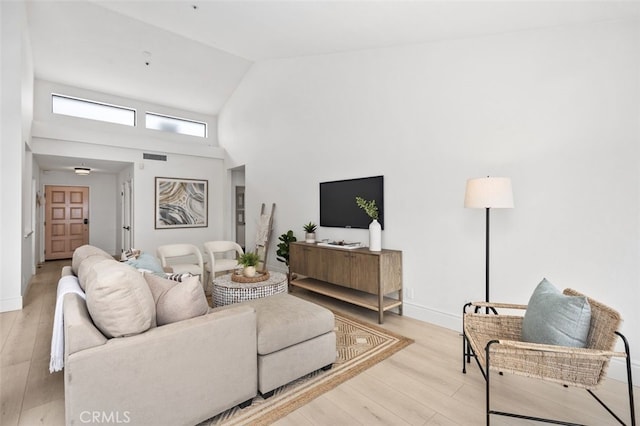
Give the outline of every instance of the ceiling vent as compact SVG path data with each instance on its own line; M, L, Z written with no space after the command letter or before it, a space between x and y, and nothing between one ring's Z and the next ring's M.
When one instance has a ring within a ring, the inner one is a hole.
M161 154L143 153L143 159L161 161L167 161L167 155Z

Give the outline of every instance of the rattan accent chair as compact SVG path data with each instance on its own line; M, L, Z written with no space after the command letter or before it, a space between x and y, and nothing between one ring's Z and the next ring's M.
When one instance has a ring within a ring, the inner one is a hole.
M585 389L621 424L627 424L605 404L594 392L605 377L610 360L614 357L626 358L629 400L629 414L631 425L636 426L633 396L633 388L631 370L631 361L627 339L617 331L621 323L621 317L615 310L591 298L587 298L591 307L591 319L586 348L578 348L530 343L521 341L521 336L523 316L483 313L482 309L490 308L495 313L497 309L526 310L526 305L484 302L467 303L463 309L463 373L466 373L466 364L471 362L471 358L475 358L486 382L486 425L490 424L491 415L498 415L551 423L573 425L576 423L493 410L490 406L490 372L509 373L556 383L563 385ZM626 352L614 352L615 345L618 338L622 339ZM565 289L563 294L573 296L583 296L573 289Z

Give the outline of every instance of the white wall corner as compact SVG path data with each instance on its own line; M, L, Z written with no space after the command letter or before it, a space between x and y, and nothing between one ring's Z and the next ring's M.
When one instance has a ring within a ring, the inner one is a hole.
M23 297L14 297L16 298L0 299L0 312L6 312L18 310L21 310L23 306Z

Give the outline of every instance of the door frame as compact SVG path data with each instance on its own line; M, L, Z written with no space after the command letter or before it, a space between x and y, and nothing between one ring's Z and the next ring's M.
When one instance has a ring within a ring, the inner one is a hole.
M128 179L130 180L123 181L121 185L121 253L135 246L134 239L134 214L133 191L133 179ZM128 245L126 235L128 231L129 236L129 240ZM129 230L124 229L128 226Z

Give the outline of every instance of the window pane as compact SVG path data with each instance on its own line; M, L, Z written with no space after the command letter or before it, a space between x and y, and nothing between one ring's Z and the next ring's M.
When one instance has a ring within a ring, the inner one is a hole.
M147 112L146 115L146 128L151 129L159 130L167 132L176 133L206 138L207 131L207 127L206 123L166 116Z
M52 113L64 115L126 125L131 126L135 126L135 110L96 102L52 94Z

